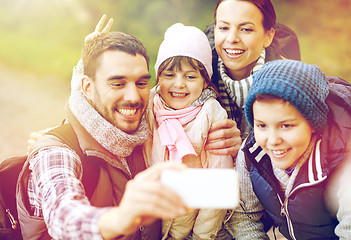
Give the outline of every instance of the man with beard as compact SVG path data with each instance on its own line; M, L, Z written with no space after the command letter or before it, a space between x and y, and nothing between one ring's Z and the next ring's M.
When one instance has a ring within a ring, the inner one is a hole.
M146 170L143 154L143 144L149 136L149 130L144 114L149 98L149 83L150 75L148 71L149 58L142 43L133 36L119 32L101 33L87 41L82 52L82 59L84 67L84 75L81 80L80 91L72 91L67 108L67 122L73 129L83 154L76 152L55 136L46 135L39 140L33 148L27 160L28 167L24 168L19 179L17 195L19 217L23 239L112 239L117 237L121 239L160 239L160 219L170 219L187 213L187 208L177 194L159 182L159 176L164 169L184 169L183 165L168 163L154 166ZM98 176L96 187L89 200L83 182L84 175L82 162L85 157L96 160ZM27 170L28 176L24 177ZM27 199L22 195L28 195Z

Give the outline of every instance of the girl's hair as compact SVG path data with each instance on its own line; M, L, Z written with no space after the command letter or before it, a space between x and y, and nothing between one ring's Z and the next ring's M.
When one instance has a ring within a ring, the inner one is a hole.
M210 87L217 93L216 89L211 80L206 69L203 64L199 61L193 58L185 56L175 56L167 59L163 62L161 64L157 72L157 82L158 84L160 74L166 69L171 70L181 70L181 63L183 60L190 64L194 69L199 71L201 75L204 79L205 83Z
M260 10L263 15L263 21L262 23L265 30L265 31L269 31L271 28L275 29L276 23L276 15L274 7L270 0L236 0L239 1L244 1L249 2L253 4ZM215 10L214 15L214 21L216 25L217 10L219 6L222 2L226 1L228 0L218 0ZM280 46L276 37L274 37L272 42L271 45L273 45Z

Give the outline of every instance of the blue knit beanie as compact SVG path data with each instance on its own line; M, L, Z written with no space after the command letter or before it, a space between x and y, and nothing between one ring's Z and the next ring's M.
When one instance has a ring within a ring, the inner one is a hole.
M252 106L256 98L256 94L264 94L276 96L283 99L293 105L304 117L317 132L323 129L327 121L328 107L325 100L329 93L329 87L325 75L318 66L307 64L299 61L291 60L277 60L275 61L267 62L261 69L253 75L253 83L249 91L245 107L245 115L250 125L253 126L253 115Z

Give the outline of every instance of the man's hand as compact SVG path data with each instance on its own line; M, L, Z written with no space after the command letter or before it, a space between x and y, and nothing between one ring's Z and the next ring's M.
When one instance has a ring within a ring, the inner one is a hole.
M140 225L147 225L153 222L157 219L172 219L187 213L187 208L180 197L172 190L159 181L162 170L169 169L182 170L186 168L186 165L168 162L158 164L151 167L138 174L135 178L127 183L124 195L119 206L117 207L113 207L102 215L99 220L99 229L104 239L109 239L124 235L128 235L136 231Z
M111 28L113 23L113 19L111 17L105 27L103 29L103 26L106 20L107 16L104 14L99 21L95 28L94 32L91 33L85 37L85 42L86 42L98 36L102 33L104 33L109 32Z
M234 157L236 156L240 148L242 141L240 135L240 131L237 127L235 121L230 119L226 119L224 120L220 120L213 123L209 132L207 142L205 146L205 149L210 151L211 154L220 155L231 155Z

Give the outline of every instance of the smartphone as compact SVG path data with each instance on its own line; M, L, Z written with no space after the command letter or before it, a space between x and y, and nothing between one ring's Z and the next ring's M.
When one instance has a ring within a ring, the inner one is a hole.
M239 178L237 172L233 169L211 169L189 168L181 171L175 170L164 170L161 174L161 182L172 189L179 194L185 203L189 208L204 209L234 209L239 203Z

